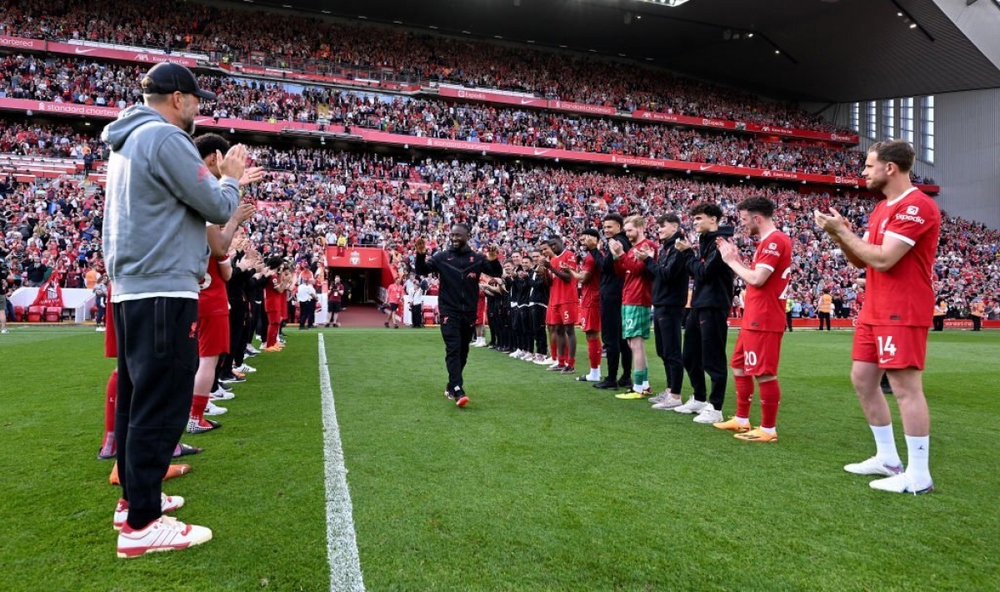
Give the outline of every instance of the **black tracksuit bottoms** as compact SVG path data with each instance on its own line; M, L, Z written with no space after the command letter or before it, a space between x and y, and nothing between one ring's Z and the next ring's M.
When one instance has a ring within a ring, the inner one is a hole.
M705 372L709 375L712 385L711 391L707 399L716 410L721 410L724 402L728 375L726 352L728 310L719 308L694 308L688 316L684 337L683 362L693 389L695 399L702 402L706 401L706 389Z
M684 367L682 352L682 324L684 313L684 306L656 306L654 310L654 330L657 354L662 360L664 364L668 390L674 394L680 395L683 382Z
M187 423L191 404L195 376L198 366L198 344L196 334L198 299L157 297L114 303L115 327L118 349L118 383L115 432L119 478L123 492L122 497L129 502L128 524L134 528L142 528L161 516L161 482L168 469L174 449Z
M456 386L464 388L463 371L467 362L471 341L475 332L476 312L458 313L441 310L441 331L445 346L445 361L449 378L447 388L450 393Z
M632 361L632 352L628 342L622 338L622 305L620 301L606 300L602 298L601 303L601 320L602 328L601 333L603 345L605 346L609 380L618 380L619 359L622 371L621 377L631 381Z

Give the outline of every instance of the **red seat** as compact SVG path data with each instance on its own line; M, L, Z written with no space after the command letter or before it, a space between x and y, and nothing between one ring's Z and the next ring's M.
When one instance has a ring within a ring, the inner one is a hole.
M28 308L27 319L28 322L40 322L43 316L44 312L44 307L38 306L32 306Z
M25 307L21 306L14 306L14 319L9 319L15 322L24 320L25 311Z
M60 322L61 318L62 309L59 307L46 307L44 315L45 322Z

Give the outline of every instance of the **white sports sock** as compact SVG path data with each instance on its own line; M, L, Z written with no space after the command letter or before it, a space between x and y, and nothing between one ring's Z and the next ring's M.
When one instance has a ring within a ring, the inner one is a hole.
M737 422L738 423L742 425L747 425L751 422L749 422L749 418L747 417L734 416L734 418Z
M878 426L870 425L875 441L877 448L876 457L886 464L892 466L897 466L902 464L902 463L897 451L893 435L893 429L891 424L884 426Z
M917 486L925 486L931 483L931 477L929 471L929 436L918 437L906 435L905 438L907 444L908 458L906 473Z
M590 370L590 374L588 375L588 379L599 381L600 379L600 368L591 368Z
M772 435L776 433L776 429L774 428L766 428L762 426L759 429L764 432Z

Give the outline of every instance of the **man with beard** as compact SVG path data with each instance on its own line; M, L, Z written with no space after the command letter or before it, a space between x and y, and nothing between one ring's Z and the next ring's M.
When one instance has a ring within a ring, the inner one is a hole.
M866 268L866 296L854 334L851 379L876 443L876 455L864 461L845 465L845 472L885 477L868 483L874 489L898 493L922 494L933 491L933 483L929 470L929 412L922 384L922 372L925 365L928 329L931 325L935 297L932 278L941 225L941 214L936 203L912 184L909 173L916 158L912 145L900 139L873 144L868 151L863 173L869 190L881 192L886 199L877 204L869 219L865 237L858 237L844 218L832 207L829 213L814 212L815 223L832 237L852 265ZM882 372L887 374L902 417L909 462L904 471L894 440L890 408L878 385Z
M102 139L112 146L108 166L103 247L108 274L115 287L112 304L119 347L117 409L115 425L120 480L123 492L113 519L120 526L118 557L134 557L153 551L181 549L211 540L211 529L188 525L161 514L182 505L184 499L162 495L161 482L188 418L198 360L197 325L199 284L205 273L209 251L205 223L224 224L233 216L239 202L239 180L244 173L247 150L238 144L224 156L217 153L221 182L204 164L191 137L200 99L215 99L215 94L200 89L191 70L172 63L163 63L151 68L141 82L145 105L131 106L103 130Z
M498 249L492 245L485 255L472 251L468 246L470 229L466 223L454 223L450 230L450 249L438 251L428 258L426 245L423 239L418 239L416 243L415 269L418 275L439 274L440 281L438 306L441 320L441 330L446 350L445 360L449 377L445 395L460 407L466 406L470 400L464 389L463 371L467 362L469 350L475 328L480 276L484 274L494 277L502 277L503 270L498 260Z

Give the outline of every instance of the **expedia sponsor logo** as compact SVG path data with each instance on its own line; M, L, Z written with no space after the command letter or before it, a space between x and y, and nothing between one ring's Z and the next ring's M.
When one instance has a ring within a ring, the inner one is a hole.
M723 128L727 126L725 121L710 119L702 119L702 125L712 127Z
M907 207L906 214L911 215L916 215L920 212L918 206L914 206L912 205Z
M904 221L908 221L923 225L925 223L925 219L919 216L907 214L896 214L895 217L896 220Z
M830 136L831 141L844 141L851 142L855 140L854 136L844 135L840 135L833 132Z
M464 98L478 100L488 100L489 98L486 93L472 91L460 90L457 93L459 98Z
M852 185L857 186L858 182L856 178L840 176L835 176L835 184L839 184Z

